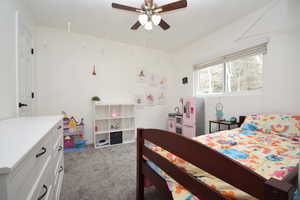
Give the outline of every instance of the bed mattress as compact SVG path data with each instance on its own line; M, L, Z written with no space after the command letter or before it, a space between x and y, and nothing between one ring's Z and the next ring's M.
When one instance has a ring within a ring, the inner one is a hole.
M197 137L193 139L205 145L235 160L259 174L267 179L274 178L280 180L285 177L288 173L296 167L299 161L300 155L300 141L296 138L288 138L273 134L256 131L244 131L241 129L233 129L235 130L224 131L213 134ZM151 148L153 150L190 174L204 182L210 187L215 189L228 198L234 200L252 200L257 199L252 196L232 186L204 171L176 156L159 147L155 146ZM147 160L147 164L166 181L171 192L174 200L198 200L198 198L193 195L153 163ZM295 193L295 198L298 199L298 198Z

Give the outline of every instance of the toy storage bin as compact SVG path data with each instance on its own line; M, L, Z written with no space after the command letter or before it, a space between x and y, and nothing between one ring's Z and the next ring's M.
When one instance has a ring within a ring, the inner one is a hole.
M123 141L122 135L122 131L119 131L115 132L111 132L110 135L110 144L112 145L117 144L121 144Z

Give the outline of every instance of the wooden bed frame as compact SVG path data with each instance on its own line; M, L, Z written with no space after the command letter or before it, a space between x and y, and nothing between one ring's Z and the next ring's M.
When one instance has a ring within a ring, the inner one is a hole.
M272 178L268 180L246 167L234 160L202 144L184 136L166 131L154 129L138 129L137 140L137 193L136 200L144 200L144 180L145 176L168 200L173 200L172 194L168 188L166 181L161 177L151 168L145 163L144 156L156 165L193 194L202 200L228 200L222 194L206 185L205 183L185 172L165 158L144 145L146 140L160 147L194 165L204 170L212 175L261 200L291 200L297 184L298 178L298 168L292 171L281 181ZM240 118L241 124L245 118Z

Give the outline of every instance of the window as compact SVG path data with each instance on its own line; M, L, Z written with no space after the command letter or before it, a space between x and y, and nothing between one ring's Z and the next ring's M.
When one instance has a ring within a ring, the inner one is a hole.
M194 73L194 91L195 95L212 94L229 93L245 91L253 91L258 90L263 88L263 58L266 51L266 44L264 44L243 51L216 59L212 62L199 65L195 66Z
M198 80L199 80L198 84L198 88L197 90L201 93L209 94L210 93L222 93L224 90L224 68L223 64L219 64L221 65L218 65L206 68L198 71Z
M216 65L199 70L196 71L196 77L194 77L198 80L196 83L196 95L207 94L226 93L244 91L251 91L261 89L263 86L263 54L258 54L260 55L251 56Z
M229 92L248 91L261 89L263 86L263 54L259 55L247 57L226 63L227 88Z

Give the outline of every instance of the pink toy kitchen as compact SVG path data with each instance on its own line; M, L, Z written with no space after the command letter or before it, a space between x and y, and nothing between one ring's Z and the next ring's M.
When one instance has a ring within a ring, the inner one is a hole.
M203 98L198 98L195 97L191 98L182 98L179 103L179 106L175 108L175 113L169 113L168 116L168 131L180 134L187 137L194 137L205 134L205 111L204 102L205 102Z

